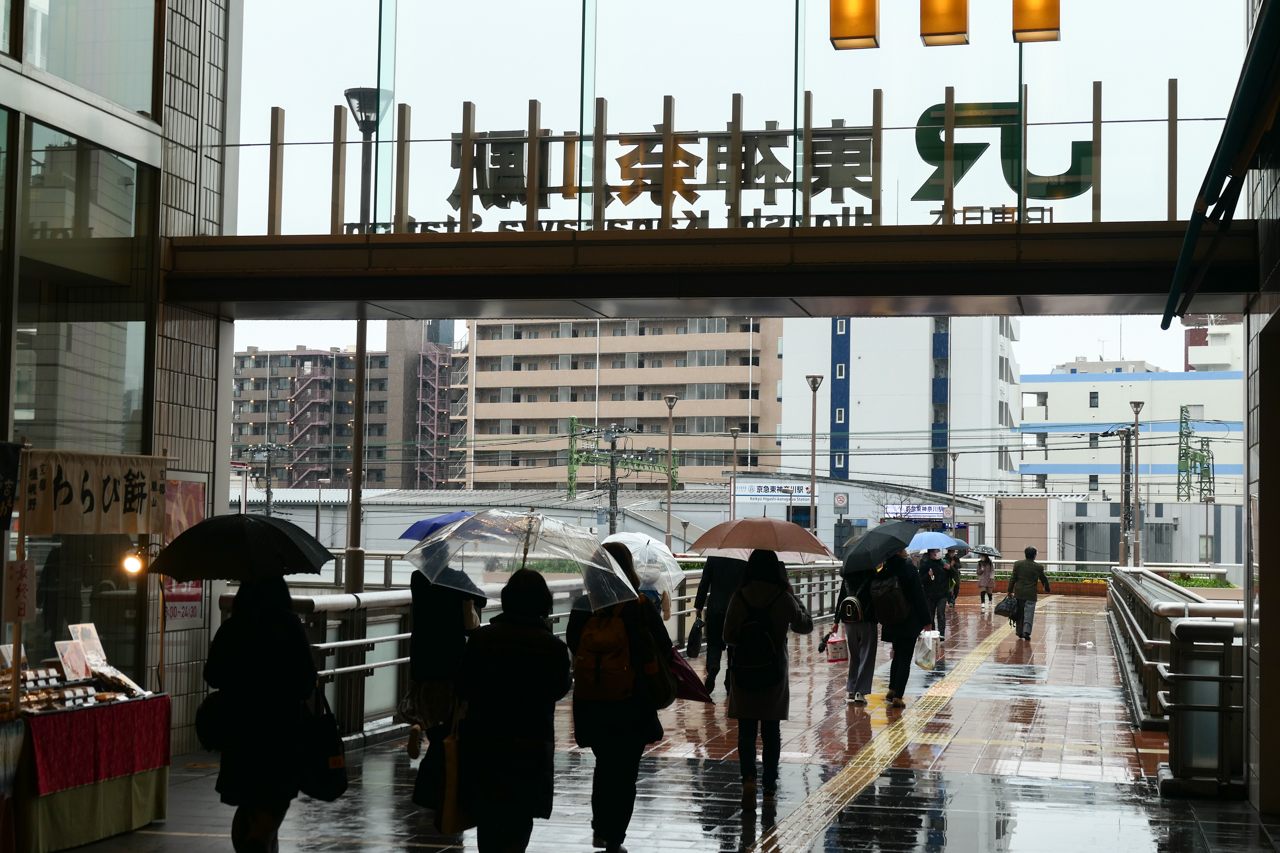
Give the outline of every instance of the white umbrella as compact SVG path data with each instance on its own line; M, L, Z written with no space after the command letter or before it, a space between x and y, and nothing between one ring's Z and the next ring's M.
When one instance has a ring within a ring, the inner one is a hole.
M683 571L671 551L660 541L641 533L624 532L611 535L604 540L604 544L617 543L625 545L631 553L636 571L643 588L650 588L660 593L665 592L674 597L678 591L678 585L683 578Z

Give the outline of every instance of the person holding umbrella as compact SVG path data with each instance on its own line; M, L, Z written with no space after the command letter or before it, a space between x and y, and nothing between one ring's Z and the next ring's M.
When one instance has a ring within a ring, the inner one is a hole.
M977 567L977 580L979 589L981 610L985 614L994 608L995 567L991 554L986 551L979 551L980 557Z
M909 676L916 641L923 630L932 630L930 610L921 581L921 574L910 560L904 548L888 558L872 583L871 591L879 622L882 626L881 640L892 645L893 653L890 671L890 680L886 699L892 707L900 708L905 707L904 695Z
M666 660L673 646L658 610L646 597L606 604L596 585L613 579L585 577L587 592L573 603L565 637L574 658L574 688L573 709L576 744L592 750L596 759L591 800L593 843L611 853L626 853L623 844L634 809L640 760L647 745L662 739L664 732L645 677L641 676L641 646L650 642L658 656ZM630 551L623 543L613 542L601 546L621 568L633 590L640 587Z
M875 569L864 569L846 559L842 582L841 602L836 618L841 622L847 645L849 664L846 686L846 701L851 704L865 704L872 688L877 652L876 617L870 589L876 573Z
M945 640L947 620L947 610L953 582L958 588L959 575L953 566L941 559L939 549L930 549L920 561L918 568L919 577L927 604L929 619L939 632L940 638Z
M276 853L278 830L301 784L302 745L297 737L305 700L317 690L317 673L308 638L294 611L284 574L317 573L333 556L306 531L282 519L246 514L215 516L195 525L178 536L153 562L150 571L184 581L222 579L241 582L229 617L214 636L204 670L204 680L223 694L217 725L225 734L216 789L224 803L237 807L230 832L236 853Z

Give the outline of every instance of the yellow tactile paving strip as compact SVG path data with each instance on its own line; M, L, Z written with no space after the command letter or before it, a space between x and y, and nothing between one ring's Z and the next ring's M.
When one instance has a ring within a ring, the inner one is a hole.
M932 742L923 730L952 698L954 694L1003 641L1014 632L1007 623L997 628L923 695L902 712L899 718L876 736L834 777L825 783L760 839L750 850L772 853L802 853L809 850L816 839L832 822L839 813L890 766L904 748L913 742Z

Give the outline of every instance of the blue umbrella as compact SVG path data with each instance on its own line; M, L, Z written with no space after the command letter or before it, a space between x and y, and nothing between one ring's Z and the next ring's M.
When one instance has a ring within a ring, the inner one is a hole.
M466 518L472 517L475 513L464 511L459 511L422 520L415 523L398 538L405 539L422 540L429 536L436 531L444 527Z
M935 549L940 550L955 547L959 544L964 544L943 533L935 531L921 531L914 536L906 549L916 551L931 550Z

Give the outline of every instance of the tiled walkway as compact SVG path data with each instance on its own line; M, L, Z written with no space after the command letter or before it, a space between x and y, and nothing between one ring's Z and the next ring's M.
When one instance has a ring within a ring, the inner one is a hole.
M1138 851L1272 850L1268 831L1245 805L1161 801L1149 777L1167 754L1164 735L1138 732L1129 724L1100 598L1043 598L1033 643L1018 642L1001 619L980 615L975 604L963 603L950 627L941 666L931 674L913 669L906 712L883 704L888 648L882 645L875 696L865 708L844 703L844 666L827 664L816 652L818 635L792 639L792 719L785 723L779 801L744 811L739 798L735 722L725 718L723 702L714 707L681 702L662 713L667 737L651 748L643 764L639 799L626 846L634 853L663 850L732 851L942 850L1071 851L1101 847ZM398 744L351 755L352 790L336 805L298 799L281 832L284 850L474 850L473 832L458 840L435 835L429 816L408 802L415 770ZM195 755L175 761L169 821L89 848L92 853L127 850L166 853L229 850L230 809L216 803L214 755ZM551 820L537 822L531 851L590 851L590 791L593 756L573 746L570 705L559 707L556 810Z

